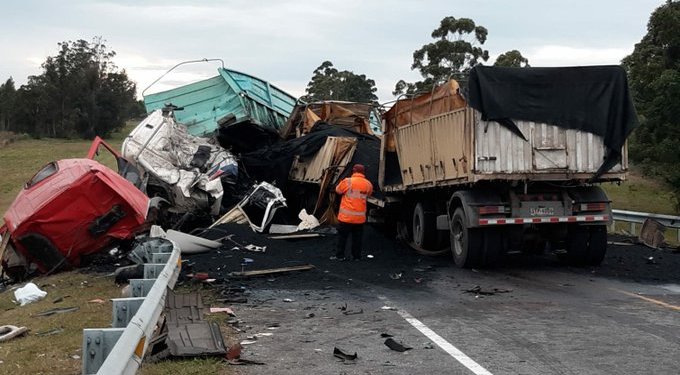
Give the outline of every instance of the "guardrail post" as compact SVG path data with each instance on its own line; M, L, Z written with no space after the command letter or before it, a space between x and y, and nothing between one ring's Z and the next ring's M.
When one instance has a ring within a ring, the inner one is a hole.
M172 253L152 253L152 263L160 264L162 263L163 264L167 263L170 258L171 254Z
M112 328L123 328L127 326L130 321L138 311L144 300L144 297L137 297L135 298L118 298L112 299L113 304L112 311Z
M133 297L145 297L153 286L156 279L130 279L131 295Z
M144 279L154 279L158 278L158 276L163 270L166 264L162 263L147 263L145 264L144 265Z
M122 334L125 328L105 328L103 329L83 329L83 349L82 356L83 360L82 369L82 374L95 374L99 369Z

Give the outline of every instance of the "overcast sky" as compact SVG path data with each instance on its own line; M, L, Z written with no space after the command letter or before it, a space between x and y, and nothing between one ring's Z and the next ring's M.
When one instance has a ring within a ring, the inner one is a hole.
M19 2L3 1L0 6L0 45L0 81L12 76L19 85L25 83L27 76L41 73L40 65L48 55L57 55L57 42L102 36L116 53L115 63L127 71L131 79L137 82L139 92L177 62L203 58L222 58L227 67L260 77L296 96L302 95L314 69L325 60L331 60L336 68L366 75L375 80L380 101L392 100L391 92L398 79L417 80L420 75L410 70L413 51L432 40L430 34L445 16L470 18L490 31L485 46L491 54L490 64L499 53L514 49L520 50L533 66L557 66L603 64L619 64L646 32L646 24L651 12L666 0L467 0L429 1L383 0L301 1L267 0L182 1L169 0L155 1L132 0L110 1L88 0L36 1L24 0ZM201 68L180 69L149 90L153 92L215 75L217 65L204 64Z

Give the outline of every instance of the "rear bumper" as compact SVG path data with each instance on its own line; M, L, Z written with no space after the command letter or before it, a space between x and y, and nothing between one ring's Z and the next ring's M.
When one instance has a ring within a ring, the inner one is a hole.
M595 222L608 223L610 219L610 215L582 215L578 216L570 216L548 217L517 218L499 218L479 219L478 226L503 225L534 224L566 223Z

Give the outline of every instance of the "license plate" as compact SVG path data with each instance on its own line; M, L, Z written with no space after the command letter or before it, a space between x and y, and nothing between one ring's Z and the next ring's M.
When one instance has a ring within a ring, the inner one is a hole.
M555 214L555 212L554 207L538 207L534 208L530 208L530 215L533 216L551 216Z

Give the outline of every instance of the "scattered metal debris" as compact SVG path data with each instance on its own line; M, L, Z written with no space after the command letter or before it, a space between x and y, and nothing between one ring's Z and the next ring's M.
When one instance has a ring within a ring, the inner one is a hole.
M312 265L309 264L305 265L287 267L268 269L250 271L234 272L229 273L228 276L233 277L254 277L268 275L284 273L302 271L310 270L316 268Z
M49 316L53 315L58 314L73 312L79 310L79 306L72 306L70 307L63 307L55 308L36 313L36 314L31 315L35 317Z
M61 327L57 328L55 328L43 331L37 332L36 331L35 335L41 337L45 336L49 336L57 334L64 332L64 329Z

